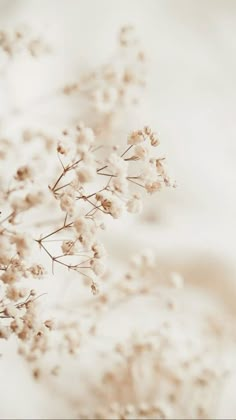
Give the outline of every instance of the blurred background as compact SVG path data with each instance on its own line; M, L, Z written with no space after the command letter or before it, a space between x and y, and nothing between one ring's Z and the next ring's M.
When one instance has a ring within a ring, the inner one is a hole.
M34 61L21 56L9 66L7 72L0 75L0 118L3 129L16 133L19 127L42 125L52 129L60 120L60 126L68 123L79 114L76 102L54 98L53 92L67 81L75 79L79 73L100 65L113 55L118 29L125 24L135 25L148 59L147 87L140 106L122 125L123 136L131 129L148 124L158 133L172 175L176 180L178 188L164 192L146 201L142 218L131 222L129 218L112 226L112 233L107 237L115 267L119 267L120 261L141 249L152 248L157 256L162 274L174 271L183 275L188 301L183 310L186 317L192 319L210 311L223 323L226 315L234 327L235 322L236 274L235 236L236 232L236 172L235 111L236 89L235 79L236 69L236 2L232 0L82 0L30 0L0 0L0 30L26 24L34 32L41 35L52 48L53 52ZM80 383L78 378L72 380L69 373L60 388L50 382L47 388L39 383L35 384L24 365L9 348L0 361L0 418L70 418L71 399L75 389ZM223 346L220 358L231 360L231 373L218 393L218 402L213 411L214 418L236 418L236 404L233 396L236 378L235 341L232 336L232 341ZM182 408L189 403L187 398L180 411L176 411L181 418L196 418L194 413ZM146 307L144 302L135 310L145 313ZM114 321L122 324L123 310ZM155 317L162 317L160 308L155 307Z

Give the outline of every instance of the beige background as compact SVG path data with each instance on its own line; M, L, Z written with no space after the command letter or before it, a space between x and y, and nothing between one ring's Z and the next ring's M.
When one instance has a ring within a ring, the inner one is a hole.
M187 282L202 290L209 301L213 300L223 313L228 311L235 316L236 281L235 226L236 200L235 196L236 178L235 104L236 94L235 76L236 70L236 2L225 0L145 0L97 0L59 0L43 1L0 0L0 27L12 27L17 24L25 23L44 36L54 47L54 56L42 58L36 63L22 58L13 63L6 76L0 78L0 118L5 117L12 128L33 122L54 126L58 120L67 122L71 111L62 103L56 106L54 98L50 99L51 92L68 78L74 78L82 70L103 62L112 54L117 31L122 24L131 23L135 25L149 56L149 76L148 91L139 122L148 122L157 130L167 154L171 171L177 181L178 187L174 192L165 193L158 199L151 198L145 209L146 216L154 211L158 216L159 223L154 226L141 221L133 242L129 233L130 221L114 224L111 236L107 239L117 260L141 247L154 247L159 257L163 270L180 270ZM52 384L47 388L33 382L21 359L15 358L13 349L9 345L8 352L0 362L0 417L33 417L44 418L68 414L68 407L63 414L64 402L53 389ZM219 396L220 402L216 415L222 418L236 415L236 408L233 395L235 371ZM12 109L25 108L24 116L12 117ZM190 298L197 302L202 299L197 293ZM234 354L235 348L228 348L229 354ZM191 305L189 305L187 316L191 316ZM49 95L49 100L40 100Z

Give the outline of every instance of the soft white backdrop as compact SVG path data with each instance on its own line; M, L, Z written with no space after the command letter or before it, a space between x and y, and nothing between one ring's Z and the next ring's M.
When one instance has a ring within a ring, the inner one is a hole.
M11 127L35 122L52 126L59 120L66 123L70 112L62 105L57 107L54 99L41 100L68 79L73 79L82 70L102 62L113 53L115 38L119 27L128 22L135 25L149 57L149 74L148 93L144 98L145 106L138 117L137 126L147 122L157 130L167 155L171 171L177 181L178 189L165 193L158 199L151 198L145 209L146 218L157 215L160 224L151 225L142 220L133 242L129 236L130 220L113 226L111 245L117 259L140 248L153 247L159 255L163 270L180 270L187 281L204 290L209 299L216 298L216 307L220 296L224 310L234 315L236 292L236 257L235 253L236 213L236 144L235 111L236 89L235 79L236 69L236 2L232 0L92 0L45 0L17 1L0 0L0 27L12 27L19 24L26 24L36 32L42 34L54 48L54 58L44 57L36 62L20 59L12 65L6 77L0 80L0 116L5 116ZM60 416L62 402L57 398L57 409L49 403L54 393L49 394L40 384L32 385L30 376L12 352L0 365L0 417ZM217 416L236 416L236 407L231 394L234 378L232 374ZM12 111L22 107L26 110L23 116L12 115Z

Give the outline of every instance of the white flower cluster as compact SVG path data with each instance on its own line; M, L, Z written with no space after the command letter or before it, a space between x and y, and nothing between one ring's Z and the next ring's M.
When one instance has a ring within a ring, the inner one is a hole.
M60 208L64 215L64 221L62 225L37 241L54 262L90 277L93 294L97 291L98 278L104 274L105 270L103 259L105 255L104 249L98 238L100 230L105 228L107 215L117 220L126 212L139 214L142 210L142 195L134 189L143 189L150 193L158 191L164 186L171 185L164 166L163 159L154 155L155 147L159 144L159 140L149 127L131 133L128 137L126 148L122 154L118 153L119 149L115 148L107 157L99 154L100 148L95 146L95 136L92 129L80 122L75 129L63 131L63 139L58 142L57 150L63 169L50 189L53 195L59 202ZM62 233L66 234L66 238L58 239L61 244L58 255L50 251L45 241L50 237L56 240Z
M139 92L145 85L146 68L145 64L145 55L135 34L134 27L128 25L121 28L118 38L118 53L116 58L99 69L88 74L78 82L67 85L63 88L63 92L68 95L77 92L86 96L90 103L93 110L100 114L105 116L114 114L123 104L136 104L139 99Z
M118 56L97 71L89 73L77 83L63 88L64 93L70 94L76 91L85 98L90 107L86 115L89 126L81 122L62 132L60 127L56 127L58 135L45 134L44 128L25 129L19 139L19 143L1 137L0 170L0 338L7 338L13 333L23 342L27 342L28 348L21 345L20 352L30 361L38 360L48 349L47 331L52 329L52 320L41 321L36 309L38 294L32 286L31 282L44 276L46 269L38 262L34 264L33 251L43 250L39 257L51 259L53 273L56 264L71 271L78 273L90 285L94 301L101 305L109 301L103 290L99 293L101 281L107 277L107 269L105 263L106 251L101 239L101 231L105 229L107 219L119 219L126 213L138 214L143 210L142 191L152 193L158 191L164 186L171 185L164 166L163 158L154 154L160 141L149 127L130 133L123 151L106 143L111 133L113 139L113 120L121 109L138 101L139 91L145 84L145 57L131 25L120 30ZM34 56L43 51L44 46L39 39L31 39L25 32L18 31L10 33L0 31L0 50L8 59L20 51L25 51ZM79 345L78 330L73 325L68 327L63 325L63 337L69 352L73 353ZM39 369L34 369L35 378L39 377ZM147 258L142 258L142 264L147 265Z
M0 53L2 52L6 54L11 57L22 51L26 50L28 53L34 57L36 57L44 53L49 51L49 47L38 37L32 37L29 30L25 27L14 31L9 31L0 30Z
M35 308L36 291L32 287L31 283L33 279L38 279L45 275L45 268L39 264L32 264L31 255L34 243L29 230L23 231L20 221L20 216L41 205L44 200L43 192L34 187L33 171L31 165L22 165L17 168L12 180L11 184L3 182L0 197L0 205L3 210L0 221L0 338L8 338L11 334L15 334L22 341L30 341L38 332L41 327Z

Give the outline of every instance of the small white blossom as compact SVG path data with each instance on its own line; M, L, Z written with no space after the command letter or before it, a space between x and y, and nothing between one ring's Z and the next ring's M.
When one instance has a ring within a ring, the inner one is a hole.
M11 238L12 243L14 243L16 247L16 250L20 257L24 257L23 258L29 255L32 247L32 241L29 235L18 233Z
M76 251L75 246L76 248L76 245L74 241L70 241L66 240L62 242L61 248L63 253L66 254L73 255Z
M162 186L161 182L157 181L153 182L149 182L145 184L146 191L151 194L161 190Z
M147 182L151 182L154 180L156 180L157 176L155 164L152 160L150 161L148 163L148 161L144 164L140 175L140 179Z
M128 212L133 213L141 213L143 207L142 202L140 195L136 194L134 194L128 201L126 207L127 205L127 208Z
M94 296L95 295L99 294L99 291L98 284L93 281L91 285L91 290Z
M159 174L163 176L166 176L166 171L163 163L163 159L156 159L156 169L158 173Z
M80 216L76 218L74 222L74 227L77 233L79 234L83 234L91 231L92 227L91 221L85 217L84 216Z
M94 253L94 258L99 258L97 259L104 257L106 254L105 248L104 248L103 244L97 242L93 244L92 249Z
M72 215L74 212L74 205L75 207L74 197L67 193L67 192L63 194L62 194L60 198L60 206L62 210L66 212L70 215Z
M118 176L125 177L127 174L127 162L118 155L115 153L113 153L109 156L108 161L110 170L111 168L111 173Z
M118 93L116 88L115 87L105 86L107 87L102 87L94 91L93 96L94 101L94 105L97 110L102 113L107 113L111 112L114 108L117 102L118 98Z
M146 145L142 145L138 144L140 145L136 145L134 149L134 155L139 158L139 159L144 160L148 157L149 152Z
M63 142L59 141L61 142L58 142L57 148L57 152L60 154L65 155L67 155L68 151L68 146L66 146Z
M91 262L91 265L92 269L97 276L100 276L104 274L105 270L105 265L102 261L97 259L93 259Z
M16 306L12 304L8 304L5 309L5 314L10 317L14 318L17 317L17 316L19 312L19 311L16 307Z
M128 182L126 177L113 177L111 181L111 188L115 191L120 193L124 195L126 195L128 191Z
M18 169L15 176L15 179L19 181L31 180L33 175L33 171L31 167L28 165L24 165L26 166L22 166L19 168Z
M82 165L76 169L76 174L78 178L78 181L82 183L88 183L94 180L94 179L96 175L96 171L94 167L92 166L88 166Z
M99 194L97 194L96 198L100 201L103 208L107 213L111 214L113 218L117 219L121 216L123 212L124 206L121 200L109 191L104 191Z
M10 329L8 327L1 325L0 326L0 338L8 339L10 335Z
M92 129L88 127L84 127L84 125L83 124L79 124L77 127L78 132L77 137L77 143L81 145L88 144L86 145L90 145L94 143L95 137L94 133Z
M144 136L142 132L143 131L134 131L129 135L128 140L128 144L133 145L141 143L144 141Z

